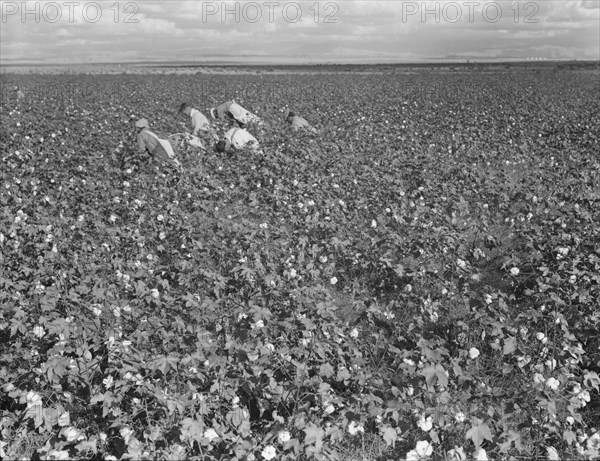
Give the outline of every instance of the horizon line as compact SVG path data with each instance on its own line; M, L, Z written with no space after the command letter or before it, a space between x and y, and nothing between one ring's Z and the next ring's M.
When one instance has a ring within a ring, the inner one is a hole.
M481 58L437 58L426 60L415 60L375 59L371 60L367 59L338 61L334 60L322 60L291 62L286 62L282 60L266 60L262 62L247 61L239 59L223 57L222 59L200 61L194 60L148 60L114 61L85 62L79 61L56 63L33 61L23 61L7 62L0 60L0 67L61 67L78 65L85 66L114 65L167 65L208 66L231 65L254 66L283 66L330 65L416 65L439 64L471 64L492 63L496 64L509 63L542 63L565 62L592 63L600 63L600 59L556 58Z

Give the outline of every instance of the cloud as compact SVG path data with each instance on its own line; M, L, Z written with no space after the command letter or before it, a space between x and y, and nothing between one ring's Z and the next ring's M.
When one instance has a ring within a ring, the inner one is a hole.
M140 33L147 35L156 37L159 36L173 38L181 37L184 35L183 30L178 29L174 22L162 19L157 19L141 18L139 23L133 27Z
M73 36L73 32L65 28L61 28L56 32L56 36L59 37L63 38L66 37L71 37Z
M600 9L600 2L597 0L583 0L581 4L581 7L585 9Z
M377 56L393 59L435 59L445 56L481 56L496 57L545 53L548 58L559 56L562 60L584 56L600 60L599 0L542 0L526 2L475 0L476 4L466 1L427 0L411 1L342 0L332 1L225 1L173 0L166 2L148 0L133 2L99 2L100 12L83 1L70 10L63 1L54 3L63 6L59 20L49 1L0 1L2 20L0 50L1 60L28 59L33 55L48 59L69 59L64 50L69 49L74 58L95 60L108 57L115 61L133 59L179 60L195 57L252 53L315 60L338 56L352 57Z

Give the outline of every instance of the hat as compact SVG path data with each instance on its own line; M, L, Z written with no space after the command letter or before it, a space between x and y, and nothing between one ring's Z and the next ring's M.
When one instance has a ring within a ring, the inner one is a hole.
M283 113L283 120L286 121L287 121L287 119L290 113L290 110L286 108Z
M136 121L135 125L137 128L141 128L148 127L148 121L145 119L143 118L137 121Z

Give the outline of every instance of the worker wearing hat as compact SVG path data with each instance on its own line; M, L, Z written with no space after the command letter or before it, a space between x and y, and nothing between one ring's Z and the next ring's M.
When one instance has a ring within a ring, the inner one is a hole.
M248 123L262 123L259 117L247 110L233 100L232 101L228 101L215 108L211 108L210 112L212 117L216 119L223 120L233 119L241 128L245 127Z
M148 152L152 157L163 161L169 159L175 162L179 166L181 166L179 162L175 157L175 153L173 148L169 141L160 138L155 134L149 130L149 125L146 119L142 118L135 123L135 125L138 129L137 141L138 145L138 150L140 153L144 153Z
M283 113L283 118L284 122L291 125L292 130L296 131L301 130L306 130L317 134L317 130L309 124L307 120L299 116L295 115L295 113L286 108Z

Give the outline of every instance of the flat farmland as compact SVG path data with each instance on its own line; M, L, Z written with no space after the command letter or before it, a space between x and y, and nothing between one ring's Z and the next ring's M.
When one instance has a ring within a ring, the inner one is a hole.
M600 94L598 70L573 65L395 69L391 66L226 71L113 73L5 73L1 74L0 194L0 455L3 459L388 460L598 459L600 447ZM220 154L212 148L179 147L182 170L137 152L135 121L144 117L161 137L191 129L190 120L176 113L183 101L203 112L232 98L262 118L265 125L249 128L262 150ZM280 112L286 106L318 128L318 134L289 131ZM15 84L25 96L17 100Z

